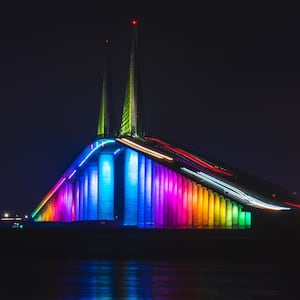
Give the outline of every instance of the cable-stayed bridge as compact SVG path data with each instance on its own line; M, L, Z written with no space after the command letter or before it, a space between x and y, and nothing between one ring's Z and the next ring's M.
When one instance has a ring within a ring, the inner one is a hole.
M97 136L93 142L87 146L33 211L31 216L35 222L60 222L93 221L118 227L158 228L231 228L238 229L251 228L255 211L294 211L300 209L300 203L284 191L272 184L202 157L168 141L145 135L145 130L143 104L139 76L137 40L137 21L132 21L132 43L128 76L120 128L113 127L109 85L108 50L109 43L105 41L106 55L102 85L101 100Z

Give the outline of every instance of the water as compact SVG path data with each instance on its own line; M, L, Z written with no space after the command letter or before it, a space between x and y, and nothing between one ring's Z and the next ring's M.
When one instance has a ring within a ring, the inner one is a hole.
M10 258L9 260L1 259L1 280L0 299L49 299L53 300L94 299L160 299L171 300L182 299L186 300L191 299L299 299L298 292L300 273L299 268L300 264L296 261L291 260L287 262L277 261L266 262L262 259L258 261L220 261L158 260L104 260L34 259L20 260Z

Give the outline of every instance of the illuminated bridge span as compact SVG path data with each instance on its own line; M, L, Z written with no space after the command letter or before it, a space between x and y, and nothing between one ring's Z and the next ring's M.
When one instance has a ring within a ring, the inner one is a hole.
M228 169L202 157L154 137L144 135L143 111L140 88L137 49L137 21L132 21L132 47L130 57L129 71L120 129L118 134L112 135L113 128L109 109L110 103L109 90L108 59L106 54L97 137L78 157L32 212L32 218L36 221L70 222L75 221L99 221L103 223L112 223L121 227L128 226L143 228L251 228L253 210L292 210L300 208L297 201L272 185L243 173ZM106 52L108 44L106 41Z

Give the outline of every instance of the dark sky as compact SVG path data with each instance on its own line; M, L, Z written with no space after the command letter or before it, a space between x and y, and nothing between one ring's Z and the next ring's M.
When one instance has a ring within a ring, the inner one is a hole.
M115 111L120 117L128 71L131 32L130 19L135 18L139 19L138 35L141 79L148 134L169 139L189 148L286 188L291 192L300 192L300 145L299 141L300 125L299 115L300 101L300 7L251 5L247 6L214 3L206 4L187 0L179 3L175 1L38 1L2 1L0 5L0 90L1 108L0 112L1 136L1 188L0 213L7 211L20 214L30 213L78 155L96 136L104 55L104 39L110 38L111 73Z

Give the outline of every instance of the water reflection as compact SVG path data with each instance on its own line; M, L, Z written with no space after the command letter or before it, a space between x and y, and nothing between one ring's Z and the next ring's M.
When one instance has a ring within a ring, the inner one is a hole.
M79 276L75 279L79 281L72 284L81 288L75 293L89 297L86 299L151 299L151 269L148 263L142 263L135 261L82 261L79 267L80 271Z
M170 300L183 299L283 299L287 297L292 300L292 293L296 291L300 272L298 266L293 263L285 264L281 263L245 262L220 262L176 261L94 260L40 260L22 261L11 260L2 262L1 275L1 289L0 299L49 299L53 300L94 299L162 299Z

